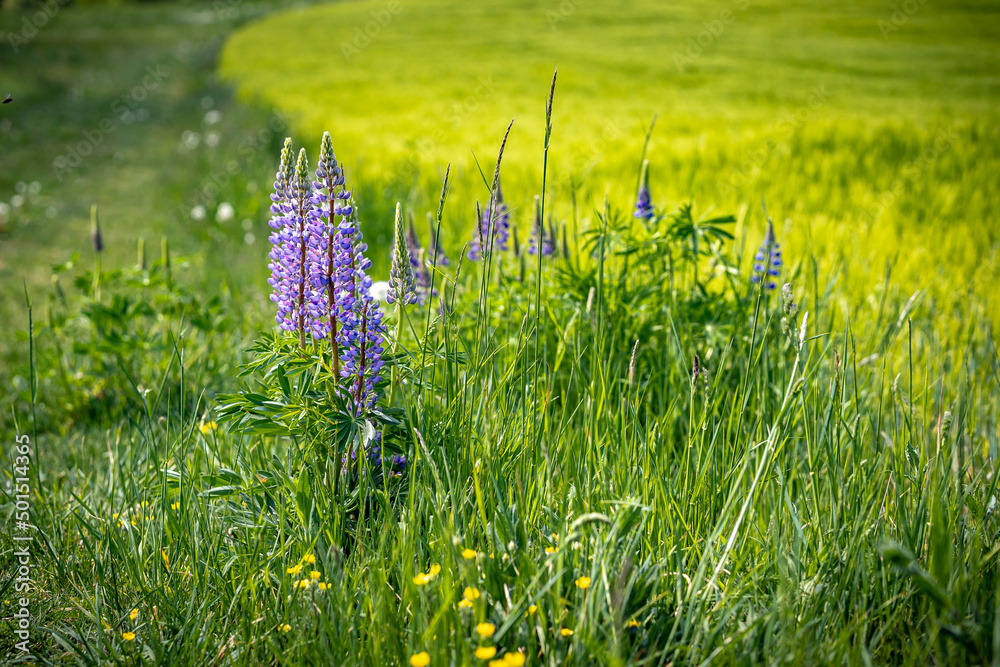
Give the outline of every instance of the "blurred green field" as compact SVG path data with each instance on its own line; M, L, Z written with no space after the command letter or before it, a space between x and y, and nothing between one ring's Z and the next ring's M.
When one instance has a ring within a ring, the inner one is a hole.
M377 227L388 222L393 198L428 206L447 162L456 178L450 217L452 251L470 237L473 197L487 198L475 160L489 173L506 123L516 118L504 162L505 196L524 211L540 187L543 104L553 68L560 67L549 183L556 215L572 219L570 190L575 188L584 226L607 190L620 210L630 207L635 174L647 126L657 116L649 151L656 203L672 205L688 199L729 212L748 206L747 245L752 248L762 230L761 197L782 224L778 231L792 258L811 243L820 269L847 268L840 291L853 307L865 301L892 262L893 275L905 291L927 290L937 315L960 318L973 298L994 325L1000 323L1000 307L991 287L1000 276L995 176L1000 159L1000 41L1000 6L990 2L913 4L914 12L863 2L708 2L689 5L655 2L463 2L448 0L394 4L379 0L328 5L279 14L243 29L230 39L220 57L221 74L235 83L242 99L263 101L289 111L305 140L315 144L322 130L330 130L350 178L389 195L366 211Z

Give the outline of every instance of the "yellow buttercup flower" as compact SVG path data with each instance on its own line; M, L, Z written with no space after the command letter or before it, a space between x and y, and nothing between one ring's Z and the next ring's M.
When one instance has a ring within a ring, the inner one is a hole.
M460 608L472 608L472 603L467 599L463 598L463 599L459 601L458 606Z
M441 571L441 566L438 564L432 564L428 571L428 575L432 578L437 576Z
M464 597L466 600L473 601L476 599L480 598L481 595L479 590L473 587L466 587L463 592Z
M462 555L464 559L471 560L476 558L477 552L469 548L467 548L462 551Z
M576 586L581 589L586 589L590 587L592 579L586 576L582 576L576 580L575 583Z
M548 554L552 554L556 553L556 548L554 547L546 547L545 549L545 553Z
M626 625L626 627L631 628L636 627L640 627L640 623L635 619L630 619Z
M317 580L321 578L321 573L318 571L311 571L310 574L310 578L314 580Z
M329 587L329 584L324 582L319 582L317 585L319 589L319 590L324 591Z
M490 660L487 667L506 667L507 663L505 659L502 658L498 659Z
M135 633L131 632L123 632L122 635L122 639L127 642L130 642L134 640L136 636Z
M176 511L180 509L180 504L179 502L175 502L171 504L171 509Z
M425 573L419 573L413 577L413 583L419 586L427 584L432 578L431 576Z
M495 656L497 652L496 647L484 647L482 646L477 648L474 652L475 657L479 659L484 661L489 660Z
M493 635L497 627L491 623L485 622L477 625L476 630L479 635L483 637L489 637Z
M507 667L522 667L526 661L526 657L524 653L518 652L510 652L504 655L504 662Z
M312 581L305 579L295 581L294 586L298 588L304 589L309 587Z
M288 632L291 630L291 626L288 624L283 624L279 626L279 630L282 632Z
M200 430L203 435L207 435L211 431L215 431L217 428L217 424L213 421L209 421L204 423L200 426Z
M130 620L135 621L138 616L139 612L138 608L134 608L129 614Z
M532 614L536 613L538 607L534 604L533 604L528 607L527 614Z
M286 571L287 574L297 574L301 571L303 566L299 564L288 568Z
M560 634L564 637L568 637L573 635L574 633L573 629L564 628L560 630Z
M430 663L430 655L425 651L412 655L409 661L411 667L427 667Z
M306 554L308 555L303 556L302 561L304 563L309 564L313 564L317 561L316 560L315 556L311 554Z

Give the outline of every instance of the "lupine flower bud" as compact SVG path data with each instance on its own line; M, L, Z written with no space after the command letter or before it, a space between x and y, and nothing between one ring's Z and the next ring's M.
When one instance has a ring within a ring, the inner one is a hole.
M637 195L635 207L634 217L645 221L649 221L654 217L655 213L651 200L651 195L649 187L649 160L644 160L641 173L640 182L640 186Z
M395 240L393 249L388 291L386 297L387 303L393 304L398 302L401 306L417 303L416 283L411 258L411 251L408 245L407 236L404 232L404 228L401 205L397 202L395 218Z

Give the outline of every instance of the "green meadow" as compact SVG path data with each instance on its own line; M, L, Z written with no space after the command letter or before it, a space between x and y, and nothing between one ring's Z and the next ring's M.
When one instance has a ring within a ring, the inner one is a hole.
M985 2L820 3L706 2L374 0L299 4L229 1L60 5L33 37L16 40L36 6L0 10L0 80L15 100L0 107L0 314L9 324L1 331L0 664L227 665L988 665L1000 664L1000 519L997 515L1000 416L998 154L1000 143L1000 4ZM306 238L294 192L310 187L327 130L356 209ZM312 310L277 327L272 290L283 307L313 298L341 331L335 349ZM345 247L353 253L332 289L313 270ZM420 297L367 304L366 277ZM634 215L644 157L653 208ZM500 194L510 216L476 219ZM274 225L292 236L272 247ZM294 148L279 165L286 135Z
M650 121L657 119L648 150L658 200L736 213L748 206L745 230L751 246L762 231L759 201L765 197L790 248L811 248L824 268L847 266L845 294L864 295L882 279L889 261L904 286L927 290L950 311L972 297L981 302L993 324L1000 322L991 286L998 278L996 195L990 192L996 160L1000 55L996 43L997 7L992 3L918 3L912 14L874 3L821 3L717 2L682 5L658 2L431 2L390 4L377 1L333 4L284 13L241 30L228 41L220 57L220 70L244 99L263 101L289 111L305 139L330 131L339 157L359 182L378 184L397 197L429 208L446 164L452 163L457 205L449 213L449 249L458 250L471 236L474 200L488 197L479 169L490 173L501 133L514 118L502 184L526 226L532 197L539 193L544 97L555 65L560 71L549 179L556 217L573 225L573 192L579 217L591 219L607 191L618 209L630 206L640 154ZM392 202L371 203L374 219L389 220Z

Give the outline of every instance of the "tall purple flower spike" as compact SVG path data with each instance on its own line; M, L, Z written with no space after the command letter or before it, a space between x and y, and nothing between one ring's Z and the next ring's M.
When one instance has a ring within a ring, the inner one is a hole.
M316 235L312 238L310 261L310 278L318 299L313 325L314 336L319 339L330 337L334 344L335 360L340 356L336 348L338 325L336 304L338 295L342 290L337 281L337 272L333 262L336 246L338 229L335 217L349 215L352 209L349 203L351 193L344 187L345 181L342 167L336 160L329 132L325 132L322 139L319 160L317 165L312 202L317 215L313 228Z
M763 241L755 256L753 268L754 272L750 279L754 284L763 281L767 290L774 290L777 286L775 279L779 276L782 263L780 246L776 240L772 219L767 217L767 230Z
M271 300L277 304L276 321L282 330L299 332L300 343L304 348L306 332L315 335L313 327L319 298L309 279L309 265L310 245L315 235L317 217L312 205L312 185L308 176L308 164L305 149L301 149L294 170L291 165L291 140L286 140L275 182L275 192L272 196L271 242L273 246L269 254L271 275L269 283L272 287Z
M376 396L373 386L381 380L380 374L384 364L382 357L386 331L382 320L383 314L378 304L370 294L372 279L366 274L372 263L363 255L367 248L358 226L356 206L352 206L352 212L339 224L334 261L342 291L338 300L341 328L338 334L342 365L340 374L344 377L353 377L351 391L357 415L374 405Z
M414 256L414 247L419 250L419 244L414 234L411 242L409 233L404 233L404 227L401 206L397 201L395 217L395 231L388 290L386 296L387 303L392 304L398 303L402 306L415 304L418 300L414 270L419 270L420 266L419 260ZM409 230L412 231L412 223Z

